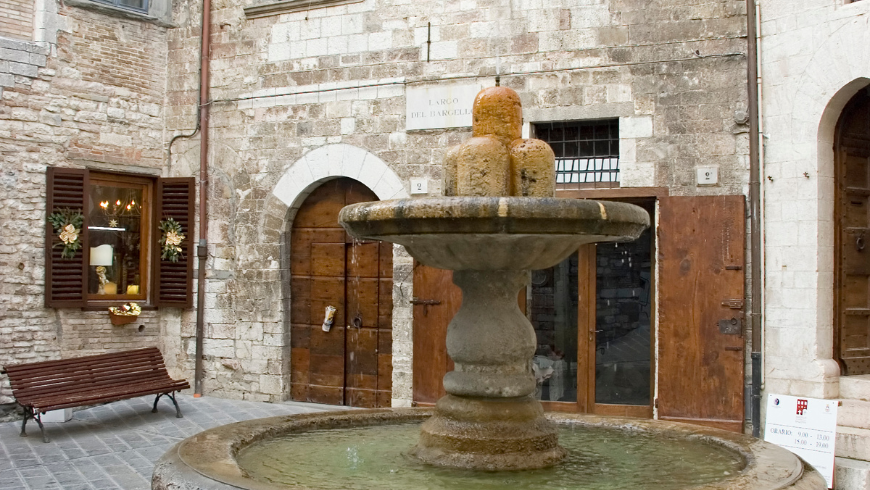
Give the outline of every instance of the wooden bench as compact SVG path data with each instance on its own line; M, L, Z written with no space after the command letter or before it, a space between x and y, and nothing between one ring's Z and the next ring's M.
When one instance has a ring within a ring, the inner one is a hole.
M14 396L25 412L20 436L26 437L25 427L28 419L34 419L41 429L44 442L48 442L40 415L48 411L86 405L100 404L147 395L157 394L152 411L156 413L158 400L164 395L170 398L176 409L176 416L181 419L182 415L173 393L190 387L189 382L173 380L166 370L161 352L156 347L58 360L5 366L1 373L8 375Z

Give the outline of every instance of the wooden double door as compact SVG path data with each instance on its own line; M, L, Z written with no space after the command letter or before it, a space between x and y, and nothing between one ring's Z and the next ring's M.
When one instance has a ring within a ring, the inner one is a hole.
M387 407L391 405L392 289L392 244L353 240L337 222L339 209L349 204L378 200L374 193L356 180L342 178L322 184L303 203L294 220L290 241L291 297L290 303L291 333L291 396L293 400L361 407ZM329 306L335 308L332 325L327 332L323 327L326 310Z
M835 160L837 189L836 212L836 251L835 306L834 323L835 329L834 350L844 375L870 375L870 247L866 247L870 239L870 94L865 88L851 99L840 118L835 141Z
M553 269L532 272L526 311L536 331L538 344L532 367L538 386L536 395L548 410L616 415L677 420L740 431L743 425L744 345L743 317L744 279L744 196L688 197L659 197L659 223L633 244L587 245ZM453 367L444 345L447 324L461 304L461 291L452 284L452 273L417 265L414 271L414 401L419 404L431 404L444 394L441 379ZM655 216L655 200L633 200Z

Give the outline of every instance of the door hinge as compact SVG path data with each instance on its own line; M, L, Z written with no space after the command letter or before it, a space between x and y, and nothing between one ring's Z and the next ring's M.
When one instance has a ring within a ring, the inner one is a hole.
M658 410L659 404L658 398L655 398L653 403L653 407Z
M420 299L415 297L408 302L413 305L424 305L428 306L435 305L440 305L442 302L439 300L424 299Z
M721 305L727 307L731 309L743 309L744 304L744 300L739 298L735 299L726 299L721 302Z

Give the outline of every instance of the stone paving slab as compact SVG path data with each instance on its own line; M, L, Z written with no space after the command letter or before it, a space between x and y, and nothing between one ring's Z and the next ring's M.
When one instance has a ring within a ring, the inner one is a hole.
M150 396L116 402L75 412L72 420L64 423L44 423L50 443L43 442L36 422L28 421L27 428L28 437L19 437L21 421L0 423L0 490L91 490L100 489L143 490L150 489L150 479L155 462L175 443L204 430L229 423L257 418L341 409L345 407L292 402L272 403L231 400L209 397L195 398L189 395L177 395L184 418L178 419L171 401L162 399L158 405L158 413L151 413L154 397Z

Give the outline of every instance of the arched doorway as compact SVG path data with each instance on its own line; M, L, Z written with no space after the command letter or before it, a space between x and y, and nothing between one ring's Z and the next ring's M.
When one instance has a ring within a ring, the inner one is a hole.
M338 178L326 182L313 191L304 201L295 216L290 235L291 306L290 310L291 338L291 396L292 400L361 407L387 407L391 404L392 288L392 246L388 243L353 241L336 221L341 207L354 203L379 200L374 192L358 181L348 178ZM327 333L322 327L327 305L336 309L332 326Z
M835 284L834 352L844 375L870 374L870 247L866 247L870 239L870 98L869 87L861 90L846 105L838 122L834 142L836 190L835 215L836 224L835 245L836 255Z

